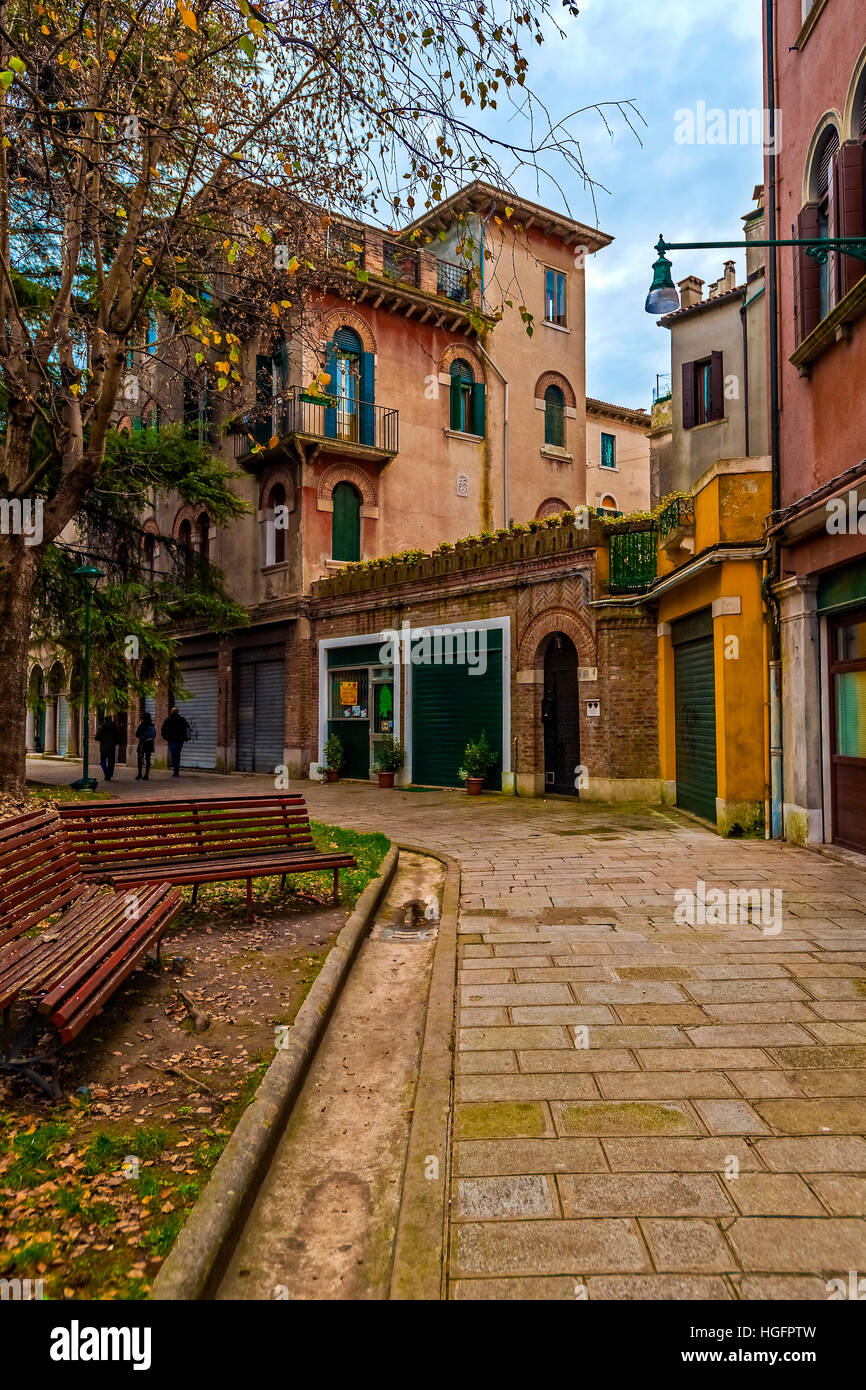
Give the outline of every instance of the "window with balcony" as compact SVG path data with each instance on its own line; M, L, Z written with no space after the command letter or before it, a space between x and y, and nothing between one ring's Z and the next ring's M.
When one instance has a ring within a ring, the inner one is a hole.
M610 433L601 432L601 448L600 467L606 468L615 469L617 465L616 460L616 437Z
M545 306L544 317L546 322L561 327L567 327L566 277L564 273L551 268L545 268Z

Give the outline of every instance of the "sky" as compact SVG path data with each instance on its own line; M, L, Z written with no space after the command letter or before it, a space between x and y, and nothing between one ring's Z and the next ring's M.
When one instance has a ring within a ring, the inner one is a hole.
M597 214L590 195L573 176L562 183L572 216L615 236L614 243L587 261L587 395L614 403L650 408L657 373L670 373L670 333L643 311L660 232L670 241L742 240L741 217L753 208L753 189L762 179L762 144L738 141L727 114L732 110L762 108L761 0L582 0L580 16L562 23L567 39L552 38L532 56L531 86L542 93L555 118L592 103L633 99L646 125L636 122L641 144L615 111L609 112L610 134L596 112L587 111L577 121L585 165L592 177L608 191L597 191ZM742 253L719 251L670 252L675 282L694 273L709 283L721 277L725 259L736 259L740 281L745 269ZM693 112L695 138L700 131L699 102L707 112L725 111L725 143L682 143L689 131L679 112ZM517 192L565 212L561 192L524 174L516 177Z

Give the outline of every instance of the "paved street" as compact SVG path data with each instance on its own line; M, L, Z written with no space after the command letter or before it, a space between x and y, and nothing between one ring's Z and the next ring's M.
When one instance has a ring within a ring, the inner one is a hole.
M303 785L313 816L352 826L383 829L394 837L454 856L462 870L449 1284L455 1298L828 1298L827 1281L866 1269L866 870L807 850L749 840L722 840L675 811L643 806L613 808L560 800L471 799L458 792L385 792L366 784ZM143 792L211 795L273 785L266 778L192 776L173 783L162 773ZM30 771L42 781L70 777L69 766L36 761ZM730 889L765 891L750 911L726 899ZM691 920L675 920L675 892L695 894ZM716 920L711 889L724 889L724 913L738 920Z

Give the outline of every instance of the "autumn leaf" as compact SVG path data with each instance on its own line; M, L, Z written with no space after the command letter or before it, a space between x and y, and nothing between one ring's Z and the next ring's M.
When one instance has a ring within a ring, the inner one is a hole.
M269 439L268 444L268 448L275 448L279 443L279 435L274 435Z
M197 21L195 13L191 10L183 6L178 0L178 8L181 20L184 25L197 34L198 31Z

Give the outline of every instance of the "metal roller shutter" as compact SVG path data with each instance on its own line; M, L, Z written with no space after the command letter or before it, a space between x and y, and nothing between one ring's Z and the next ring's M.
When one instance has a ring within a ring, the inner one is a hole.
M458 773L467 741L476 739L484 729L492 746L499 754L499 763L486 780L487 787L501 789L502 753L502 631L495 629L487 633L487 671L482 675L471 675L467 665L419 665L413 667L412 715L413 729L412 774L414 782L428 785L459 786Z
M714 656L711 613L693 615L673 625L675 702L675 729L677 805L715 823L717 784Z
M184 684L191 693L188 699L176 701L180 714L190 723L190 741L184 745L181 763L182 767L213 769L217 766L218 691L217 664L206 666L181 663Z
M285 697L285 667L283 659L245 663L238 667L237 764L238 771L252 771L272 774L284 761Z

